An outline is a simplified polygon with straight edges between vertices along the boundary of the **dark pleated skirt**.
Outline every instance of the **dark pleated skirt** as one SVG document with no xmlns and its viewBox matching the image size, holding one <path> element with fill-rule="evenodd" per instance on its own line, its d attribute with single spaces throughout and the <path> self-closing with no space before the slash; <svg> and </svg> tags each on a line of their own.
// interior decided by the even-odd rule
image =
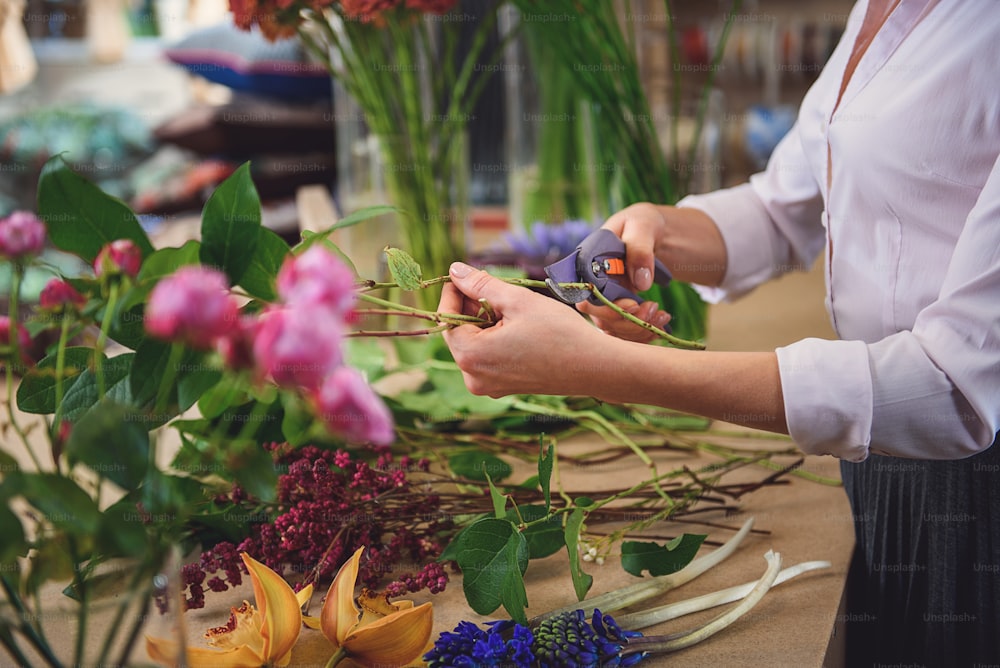
<svg viewBox="0 0 1000 668">
<path fill-rule="evenodd" d="M 872 455 L 861 464 L 842 462 L 841 469 L 845 487 L 854 514 L 856 549 L 848 580 L 847 641 L 849 668 L 884 665 L 957 666 L 1000 666 L 1000 449 L 998 437 L 991 448 L 969 459 L 950 461 L 914 460 Z"/>
</svg>

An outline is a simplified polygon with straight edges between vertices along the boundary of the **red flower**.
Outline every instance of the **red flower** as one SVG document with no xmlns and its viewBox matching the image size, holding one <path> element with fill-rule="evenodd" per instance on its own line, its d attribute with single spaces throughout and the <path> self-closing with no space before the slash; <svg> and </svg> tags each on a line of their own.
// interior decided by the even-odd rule
<svg viewBox="0 0 1000 668">
<path fill-rule="evenodd" d="M 407 9 L 415 11 L 431 13 L 440 15 L 448 12 L 457 4 L 457 0 L 405 0 L 405 5 Z"/>
<path fill-rule="evenodd" d="M 229 294 L 225 275 L 214 269 L 197 266 L 190 266 L 181 268 L 158 283 L 151 293 L 146 309 L 145 329 L 150 335 L 164 340 L 182 342 L 198 349 L 208 349 L 220 338 L 228 334 L 238 319 L 238 306 Z"/>
<path fill-rule="evenodd" d="M 378 22 L 381 18 L 382 13 L 402 4 L 401 0 L 341 0 L 340 5 L 345 16 L 350 19 L 354 19 L 366 23 Z"/>
<path fill-rule="evenodd" d="M 41 308 L 55 312 L 59 312 L 66 308 L 78 310 L 86 304 L 87 298 L 80 293 L 69 283 L 59 278 L 52 278 L 44 287 L 39 298 Z"/>
<path fill-rule="evenodd" d="M 140 249 L 133 241 L 126 239 L 119 239 L 106 244 L 100 251 L 94 261 L 94 271 L 97 276 L 123 274 L 134 278 L 139 272 L 142 262 L 142 254 Z"/>
</svg>

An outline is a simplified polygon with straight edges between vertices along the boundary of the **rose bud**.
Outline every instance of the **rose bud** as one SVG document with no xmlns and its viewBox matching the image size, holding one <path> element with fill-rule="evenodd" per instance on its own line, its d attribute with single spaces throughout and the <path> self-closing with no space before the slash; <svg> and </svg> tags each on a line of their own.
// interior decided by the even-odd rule
<svg viewBox="0 0 1000 668">
<path fill-rule="evenodd" d="M 282 265 L 276 280 L 278 294 L 286 304 L 297 306 L 318 306 L 327 308 L 338 314 L 347 314 L 353 307 L 356 301 L 355 280 L 353 273 L 336 255 L 321 246 L 315 245 L 299 256 L 289 256 Z"/>
<path fill-rule="evenodd" d="M 40 294 L 39 300 L 41 308 L 53 312 L 60 312 L 66 309 L 79 310 L 86 304 L 87 298 L 79 292 L 67 281 L 57 278 L 52 278 L 44 287 Z"/>
<path fill-rule="evenodd" d="M 7 217 L 0 220 L 0 255 L 13 260 L 23 257 L 38 254 L 45 245 L 46 231 L 44 223 L 31 212 L 23 211 L 16 211 Z"/>
<path fill-rule="evenodd" d="M 163 340 L 184 343 L 195 349 L 210 349 L 216 340 L 227 335 L 239 319 L 239 310 L 235 301 L 228 292 L 228 284 L 225 275 L 214 269 L 198 266 L 187 266 L 179 269 L 173 274 L 162 279 L 151 292 L 145 313 L 145 329 L 150 335 Z"/>
<path fill-rule="evenodd" d="M 373 443 L 377 445 L 388 445 L 394 440 L 395 435 L 391 413 L 378 395 L 373 391 L 360 372 L 351 367 L 341 366 L 328 376 L 313 397 L 313 402 L 318 415 L 330 430 L 355 443 Z"/>
<path fill-rule="evenodd" d="M 93 268 L 97 276 L 124 274 L 133 278 L 138 275 L 142 262 L 142 253 L 138 246 L 129 239 L 118 239 L 107 244 L 101 249 L 94 261 Z"/>
<path fill-rule="evenodd" d="M 280 386 L 292 387 L 297 386 L 312 390 L 318 388 L 322 382 L 342 361 L 341 341 L 342 337 L 342 325 L 340 320 L 328 311 L 321 309 L 315 310 L 279 308 L 267 311 L 260 317 L 254 336 L 253 353 L 259 369 L 264 374 L 268 375 Z"/>
</svg>

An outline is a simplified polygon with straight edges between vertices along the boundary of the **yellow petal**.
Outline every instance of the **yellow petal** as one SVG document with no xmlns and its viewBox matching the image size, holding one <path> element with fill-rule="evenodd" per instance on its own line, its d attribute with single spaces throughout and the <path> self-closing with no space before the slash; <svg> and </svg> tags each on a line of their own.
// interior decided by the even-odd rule
<svg viewBox="0 0 1000 668">
<path fill-rule="evenodd" d="M 312 595 L 314 589 L 312 584 L 309 584 L 298 592 L 296 593 L 296 597 L 300 608 L 306 605 L 309 601 Z"/>
<path fill-rule="evenodd" d="M 263 638 L 263 654 L 266 661 L 285 660 L 298 639 L 302 625 L 301 609 L 295 593 L 283 578 L 271 569 L 243 553 L 241 557 L 249 570 L 254 591 L 257 608 L 263 619 L 261 634 Z"/>
<path fill-rule="evenodd" d="M 187 647 L 187 665 L 191 668 L 258 668 L 265 663 L 264 658 L 258 655 L 247 646 L 229 650 L 216 650 L 199 647 Z M 175 640 L 156 638 L 146 636 L 146 650 L 152 661 L 161 665 L 171 667 L 178 665 L 179 646 Z"/>
<path fill-rule="evenodd" d="M 345 639 L 343 646 L 357 662 L 390 666 L 404 666 L 420 656 L 428 642 L 433 627 L 433 612 L 430 602 L 417 607 L 395 613 L 362 627 L 356 629 Z"/>
<path fill-rule="evenodd" d="M 343 646 L 344 640 L 359 620 L 360 612 L 354 601 L 354 590 L 359 568 L 361 555 L 365 547 L 360 547 L 349 560 L 342 565 L 328 591 L 321 614 L 321 629 L 324 636 L 337 646 Z"/>
<path fill-rule="evenodd" d="M 311 616 L 307 616 L 303 615 L 303 623 L 309 628 L 316 630 L 321 630 L 321 622 L 320 618 Z"/>
</svg>

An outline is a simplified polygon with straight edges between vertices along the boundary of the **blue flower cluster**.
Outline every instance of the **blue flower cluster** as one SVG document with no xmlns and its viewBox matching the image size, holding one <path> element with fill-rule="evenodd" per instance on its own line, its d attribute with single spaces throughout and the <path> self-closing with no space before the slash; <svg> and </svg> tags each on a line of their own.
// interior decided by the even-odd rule
<svg viewBox="0 0 1000 668">
<path fill-rule="evenodd" d="M 611 616 L 596 610 L 589 622 L 582 610 L 575 610 L 543 621 L 534 632 L 525 627 L 510 621 L 493 622 L 484 630 L 469 622 L 462 622 L 451 632 L 442 632 L 433 649 L 423 657 L 431 668 L 475 668 L 496 666 L 507 668 L 626 668 L 634 665 L 646 657 L 646 653 L 622 654 L 629 638 L 641 637 L 642 633 L 626 631 L 620 628 Z"/>
<path fill-rule="evenodd" d="M 496 667 L 530 668 L 535 665 L 534 656 L 532 651 L 533 635 L 529 629 L 511 621 L 490 622 L 486 631 L 470 622 L 463 621 L 451 632 L 443 632 L 435 643 L 434 648 L 423 656 L 431 668 L 467 668 Z"/>
<path fill-rule="evenodd" d="M 524 233 L 506 233 L 503 238 L 511 248 L 526 261 L 532 261 L 542 264 L 547 264 L 564 257 L 574 251 L 581 241 L 594 230 L 594 225 L 589 222 L 581 220 L 572 220 L 559 224 L 547 224 L 540 222 L 533 223 L 529 231 Z"/>
</svg>

